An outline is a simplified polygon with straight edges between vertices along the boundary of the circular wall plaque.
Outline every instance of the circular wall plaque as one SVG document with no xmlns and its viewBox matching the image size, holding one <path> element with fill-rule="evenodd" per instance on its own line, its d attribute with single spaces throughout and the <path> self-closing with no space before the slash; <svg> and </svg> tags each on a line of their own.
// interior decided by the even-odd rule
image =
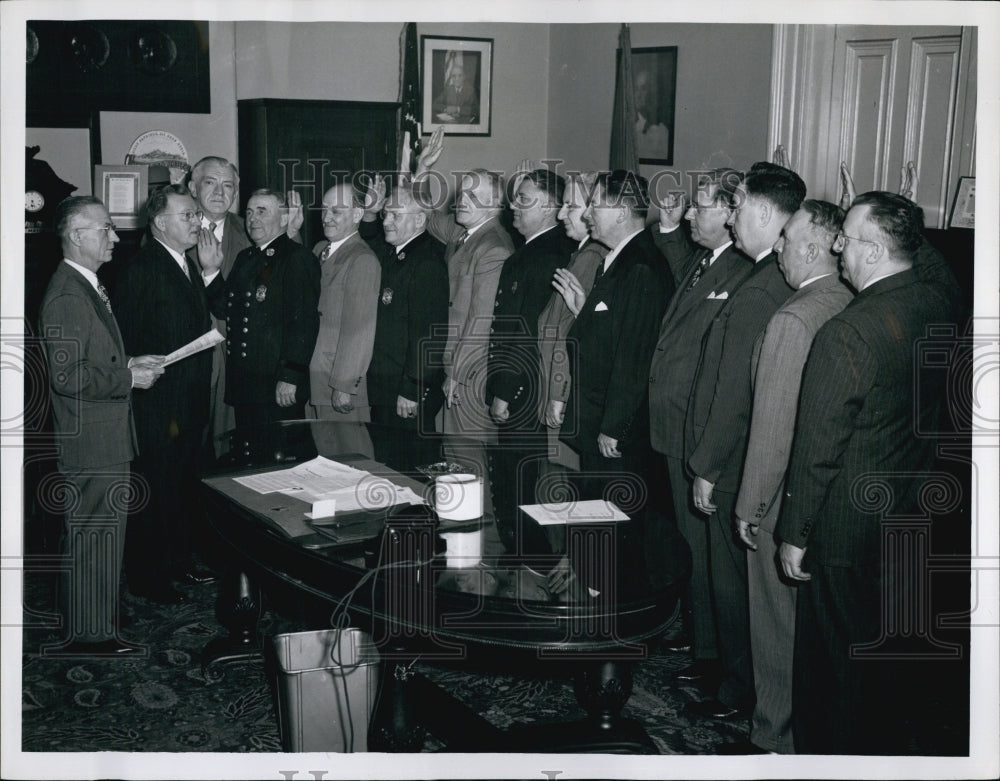
<svg viewBox="0 0 1000 781">
<path fill-rule="evenodd" d="M 162 166 L 170 169 L 170 182 L 175 183 L 181 182 L 190 168 L 186 150 L 184 146 L 177 136 L 167 131 L 159 130 L 152 130 L 142 134 L 133 142 L 125 159 L 125 164 L 133 164 L 155 166 Z"/>
<path fill-rule="evenodd" d="M 84 23 L 77 23 L 70 28 L 67 39 L 67 43 L 71 59 L 79 70 L 83 72 L 91 72 L 102 68 L 110 55 L 110 44 L 105 33 L 92 25 Z"/>
<path fill-rule="evenodd" d="M 165 73 L 175 64 L 177 57 L 177 46 L 169 35 L 154 27 L 142 27 L 130 39 L 129 48 L 131 59 L 137 69 L 149 75 L 159 75 Z"/>
</svg>

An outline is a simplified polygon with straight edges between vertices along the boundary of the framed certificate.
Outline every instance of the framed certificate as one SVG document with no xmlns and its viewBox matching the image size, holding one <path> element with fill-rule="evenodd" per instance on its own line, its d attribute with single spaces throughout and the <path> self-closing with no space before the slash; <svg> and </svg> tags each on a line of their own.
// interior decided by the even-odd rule
<svg viewBox="0 0 1000 781">
<path fill-rule="evenodd" d="M 143 210 L 147 196 L 147 185 L 148 167 L 144 165 L 95 165 L 94 170 L 94 182 L 93 191 L 104 203 L 112 220 L 119 229 L 136 229 L 144 226 Z"/>
</svg>

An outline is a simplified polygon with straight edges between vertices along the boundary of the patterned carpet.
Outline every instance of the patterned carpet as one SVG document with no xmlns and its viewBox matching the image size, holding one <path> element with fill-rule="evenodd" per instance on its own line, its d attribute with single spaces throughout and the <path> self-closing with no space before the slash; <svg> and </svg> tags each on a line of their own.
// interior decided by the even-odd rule
<svg viewBox="0 0 1000 781">
<path fill-rule="evenodd" d="M 28 574 L 25 583 L 26 619 L 23 654 L 22 745 L 25 752 L 119 751 L 130 752 L 281 752 L 281 741 L 275 714 L 273 676 L 262 662 L 229 665 L 221 681 L 207 680 L 202 676 L 199 653 L 208 640 L 225 633 L 215 616 L 215 586 L 182 588 L 191 601 L 181 606 L 159 606 L 126 596 L 126 606 L 133 623 L 122 631 L 122 637 L 147 644 L 146 658 L 109 659 L 60 659 L 40 656 L 40 647 L 56 643 L 59 635 L 51 620 L 52 588 L 50 576 Z M 519 723 L 544 723 L 584 717 L 564 666 L 554 665 L 540 674 L 518 665 L 477 662 L 470 670 L 419 662 L 415 668 L 500 729 Z M 655 649 L 647 659 L 634 665 L 634 688 L 623 715 L 641 722 L 662 754 L 711 754 L 718 743 L 737 740 L 746 734 L 747 724 L 691 720 L 682 711 L 685 702 L 703 697 L 695 685 L 680 685 L 671 674 L 690 662 L 685 655 Z M 299 629 L 294 620 L 267 612 L 261 630 L 269 635 Z M 423 750 L 440 752 L 447 747 L 429 735 Z"/>
</svg>

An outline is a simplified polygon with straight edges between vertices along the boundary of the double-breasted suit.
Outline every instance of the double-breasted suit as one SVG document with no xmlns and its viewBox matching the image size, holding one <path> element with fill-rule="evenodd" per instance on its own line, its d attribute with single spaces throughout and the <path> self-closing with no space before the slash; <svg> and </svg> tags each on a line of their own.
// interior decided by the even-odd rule
<svg viewBox="0 0 1000 781">
<path fill-rule="evenodd" d="M 378 295 L 381 272 L 379 262 L 372 250 L 358 234 L 353 234 L 325 258 L 328 240 L 317 244 L 313 252 L 320 260 L 320 290 L 318 304 L 318 334 L 309 367 L 310 385 L 310 403 L 321 419 L 370 421 L 368 385 L 365 377 L 372 357 L 376 325 L 376 311 L 374 303 Z M 337 390 L 354 396 L 352 413 L 341 413 L 332 408 L 332 392 Z"/>
<path fill-rule="evenodd" d="M 716 316 L 705 337 L 699 366 L 692 387 L 686 423 L 685 448 L 690 473 L 714 484 L 713 499 L 718 509 L 708 517 L 710 571 L 720 659 L 724 670 L 717 698 L 731 708 L 748 708 L 754 696 L 750 654 L 745 553 L 733 537 L 734 504 L 746 446 L 752 402 L 751 365 L 754 344 L 773 314 L 792 294 L 771 252 L 759 261 Z"/>
<path fill-rule="evenodd" d="M 757 747 L 784 754 L 795 753 L 792 726 L 792 669 L 796 589 L 780 577 L 776 560 L 777 544 L 774 535 L 795 427 L 802 374 L 814 337 L 819 328 L 848 304 L 853 295 L 834 272 L 801 286 L 777 311 L 755 344 L 752 363 L 753 405 L 749 438 L 735 511 L 736 518 L 760 525 L 756 538 L 757 551 L 747 551 L 747 570 L 751 647 L 756 696 L 750 738 Z"/>
<path fill-rule="evenodd" d="M 118 607 L 118 589 L 127 523 L 124 498 L 128 495 L 130 462 L 137 452 L 137 438 L 131 410 L 132 377 L 118 325 L 90 282 L 78 271 L 63 261 L 55 270 L 42 301 L 39 317 L 39 332 L 44 340 L 59 470 L 74 489 L 72 505 L 67 507 L 65 531 L 61 544 L 62 553 L 70 558 L 71 570 L 61 579 L 60 602 L 71 639 L 95 643 L 113 638 Z"/>
<path fill-rule="evenodd" d="M 496 291 L 493 320 L 490 330 L 485 402 L 490 405 L 497 399 L 507 402 L 508 418 L 497 426 L 498 443 L 492 455 L 490 471 L 498 533 L 509 551 L 516 544 L 526 542 L 525 536 L 516 531 L 519 504 L 534 503 L 540 460 L 545 458 L 545 431 L 538 420 L 537 411 L 540 397 L 544 395 L 539 367 L 538 340 L 538 316 L 550 298 L 554 271 L 566 264 L 576 245 L 559 225 L 553 225 L 518 248 L 504 263 Z M 538 538 L 533 547 L 541 543 L 541 536 L 530 521 L 532 536 Z"/>
<path fill-rule="evenodd" d="M 227 321 L 227 357 L 226 402 L 235 406 L 238 426 L 303 417 L 305 401 L 309 394 L 309 368 L 318 329 L 319 263 L 312 253 L 281 233 L 263 249 L 253 246 L 241 251 L 227 280 L 217 276 L 207 288 L 213 311 Z M 277 407 L 274 390 L 279 381 L 296 386 L 295 404 L 286 408 Z"/>
<path fill-rule="evenodd" d="M 444 401 L 442 386 L 444 375 L 442 356 L 447 337 L 448 313 L 448 278 L 443 245 L 425 230 L 399 248 L 384 242 L 373 244 L 382 264 L 382 282 L 376 299 L 377 321 L 374 356 L 367 372 L 374 419 L 393 431 L 392 440 L 377 443 L 376 456 L 390 465 L 399 464 L 402 469 L 411 469 L 414 464 L 431 462 L 440 458 L 439 441 L 434 437 L 435 419 Z M 417 403 L 415 418 L 402 418 L 397 413 L 398 397 Z"/>
<path fill-rule="evenodd" d="M 812 579 L 800 584 L 797 602 L 793 702 L 796 747 L 801 753 L 905 753 L 905 731 L 895 729 L 904 722 L 907 697 L 921 688 L 918 681 L 907 682 L 908 667 L 892 651 L 893 626 L 886 624 L 886 616 L 904 616 L 923 592 L 907 576 L 927 563 L 918 558 L 920 521 L 933 518 L 936 503 L 928 497 L 950 492 L 948 481 L 935 481 L 936 438 L 925 433 L 936 431 L 944 395 L 942 372 L 929 370 L 924 355 L 952 354 L 957 302 L 945 285 L 921 282 L 916 267 L 879 280 L 864 289 L 817 333 L 805 368 L 784 499 L 775 533 L 784 541 L 807 551 L 802 565 Z M 944 326 L 932 334 L 928 326 Z"/>
<path fill-rule="evenodd" d="M 140 451 L 133 471 L 148 485 L 149 501 L 131 516 L 125 568 L 132 591 L 138 593 L 169 585 L 171 577 L 184 571 L 190 563 L 197 486 L 198 456 L 204 428 L 208 421 L 212 364 L 211 351 L 203 351 L 170 365 L 151 388 L 135 391 L 133 404 Z M 135 355 L 166 355 L 195 339 L 212 327 L 204 284 L 197 265 L 183 255 L 184 269 L 159 241 L 151 237 L 120 273 L 111 299 L 128 353 Z"/>
<path fill-rule="evenodd" d="M 693 655 L 696 660 L 716 659 L 718 654 L 708 566 L 708 528 L 704 517 L 694 509 L 691 500 L 691 482 L 686 470 L 684 443 L 686 418 L 691 391 L 700 361 L 703 340 L 713 321 L 753 268 L 751 260 L 729 243 L 707 267 L 699 270 L 702 259 L 710 260 L 713 250 L 694 248 L 682 228 L 667 234 L 654 233 L 658 248 L 664 253 L 670 267 L 686 269 L 662 319 L 649 373 L 649 409 L 651 444 L 663 457 L 676 523 L 692 552 L 692 573 L 687 592 L 691 619 Z"/>
</svg>

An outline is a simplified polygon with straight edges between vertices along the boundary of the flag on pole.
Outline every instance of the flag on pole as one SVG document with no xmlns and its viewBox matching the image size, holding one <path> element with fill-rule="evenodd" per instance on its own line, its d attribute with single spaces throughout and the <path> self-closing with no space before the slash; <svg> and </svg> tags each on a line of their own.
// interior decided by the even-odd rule
<svg viewBox="0 0 1000 781">
<path fill-rule="evenodd" d="M 622 23 L 619 36 L 619 50 L 610 152 L 610 168 L 630 170 L 638 174 L 639 164 L 635 133 L 636 119 L 635 97 L 632 72 L 630 34 L 628 25 Z"/>
<path fill-rule="evenodd" d="M 398 158 L 400 172 L 409 175 L 415 170 L 417 157 L 419 156 L 421 141 L 421 129 L 419 120 L 421 109 L 419 71 L 419 57 L 417 43 L 416 23 L 405 23 L 400 39 L 401 52 L 400 61 L 400 87 L 399 100 L 401 105 L 399 117 L 398 140 Z"/>
</svg>

